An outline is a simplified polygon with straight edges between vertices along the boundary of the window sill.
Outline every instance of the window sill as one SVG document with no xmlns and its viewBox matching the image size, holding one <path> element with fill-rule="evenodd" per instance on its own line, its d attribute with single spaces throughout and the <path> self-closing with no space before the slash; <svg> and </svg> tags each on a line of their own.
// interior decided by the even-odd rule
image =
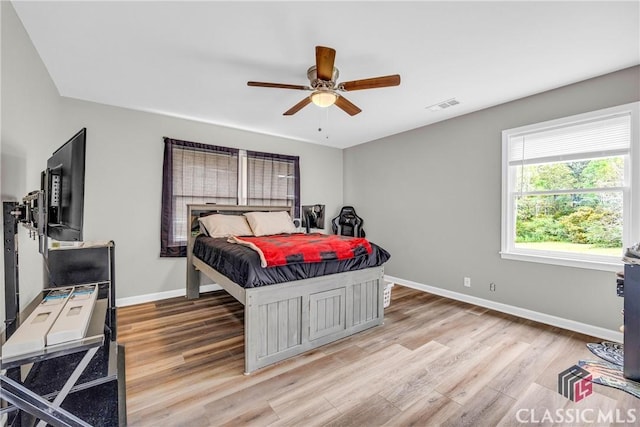
<svg viewBox="0 0 640 427">
<path fill-rule="evenodd" d="M 624 264 L 621 257 L 619 261 L 611 260 L 583 260 L 568 258 L 563 258 L 561 254 L 554 255 L 522 253 L 508 252 L 500 252 L 501 258 L 511 260 L 540 263 L 570 267 L 605 271 L 616 272 L 622 270 Z"/>
</svg>

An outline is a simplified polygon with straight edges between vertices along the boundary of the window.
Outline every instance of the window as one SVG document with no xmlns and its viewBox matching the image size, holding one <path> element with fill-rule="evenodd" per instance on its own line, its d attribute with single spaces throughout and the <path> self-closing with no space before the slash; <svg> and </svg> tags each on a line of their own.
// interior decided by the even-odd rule
<svg viewBox="0 0 640 427">
<path fill-rule="evenodd" d="M 299 211 L 300 188 L 299 157 L 256 152 L 165 138 L 161 231 L 161 257 L 185 256 L 187 238 L 191 225 L 187 223 L 187 204 L 213 203 L 231 205 L 276 205 L 295 206 L 296 216 Z"/>
<path fill-rule="evenodd" d="M 300 192 L 299 187 L 300 183 L 299 176 L 299 163 L 296 157 L 250 151 L 246 151 L 247 163 L 246 171 L 247 187 L 247 204 L 259 206 L 280 205 L 291 206 Z M 299 216 L 299 203 L 295 203 L 296 209 L 296 216 Z"/>
<path fill-rule="evenodd" d="M 607 270 L 619 270 L 623 248 L 631 245 L 639 236 L 640 222 L 638 218 L 640 191 L 638 150 L 640 151 L 638 119 L 638 102 L 621 106 L 538 124 L 503 131 L 503 202 L 501 254 L 503 258 Z"/>
</svg>

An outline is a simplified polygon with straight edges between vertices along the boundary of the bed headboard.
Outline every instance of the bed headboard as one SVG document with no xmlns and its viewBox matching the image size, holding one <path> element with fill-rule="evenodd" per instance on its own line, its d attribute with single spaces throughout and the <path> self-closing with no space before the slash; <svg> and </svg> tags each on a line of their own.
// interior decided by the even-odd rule
<svg viewBox="0 0 640 427">
<path fill-rule="evenodd" d="M 212 214 L 241 215 L 248 212 L 262 212 L 287 211 L 293 220 L 294 206 L 252 206 L 230 205 L 206 204 L 188 204 L 188 223 L 190 227 L 187 238 L 187 256 L 190 256 L 194 239 L 199 233 L 199 229 L 198 218 Z"/>
<path fill-rule="evenodd" d="M 239 215 L 248 212 L 260 211 L 264 212 L 275 211 L 286 211 L 293 215 L 294 206 L 262 206 L 240 205 L 230 205 L 208 204 L 187 204 L 189 212 L 206 213 L 234 214 Z"/>
<path fill-rule="evenodd" d="M 294 207 L 286 206 L 250 206 L 228 205 L 206 204 L 188 204 L 188 224 L 190 224 L 190 230 L 187 237 L 187 278 L 186 293 L 188 298 L 196 298 L 199 294 L 199 277 L 198 273 L 193 265 L 193 257 L 192 252 L 195 240 L 199 232 L 199 226 L 197 219 L 203 215 L 214 214 L 242 215 L 242 213 L 259 211 L 263 212 L 284 211 L 288 212 L 293 219 Z M 194 226 L 197 231 L 193 232 Z"/>
<path fill-rule="evenodd" d="M 287 211 L 293 220 L 294 206 L 251 206 L 229 205 L 207 204 L 188 204 L 188 224 L 190 224 L 190 229 L 193 230 L 198 227 L 197 219 L 202 216 L 213 214 L 243 215 L 243 213 L 261 211 L 259 212 Z M 189 238 L 194 237 L 193 233 L 189 233 Z"/>
</svg>

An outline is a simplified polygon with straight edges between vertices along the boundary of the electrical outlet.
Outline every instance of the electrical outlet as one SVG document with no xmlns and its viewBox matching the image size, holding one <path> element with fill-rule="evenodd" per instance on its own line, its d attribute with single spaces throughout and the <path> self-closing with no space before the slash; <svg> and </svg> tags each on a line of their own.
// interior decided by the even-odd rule
<svg viewBox="0 0 640 427">
<path fill-rule="evenodd" d="M 468 277 L 464 277 L 464 279 L 463 283 L 465 287 L 471 287 L 471 279 Z"/>
<path fill-rule="evenodd" d="M 492 291 L 496 291 L 496 287 L 495 282 L 494 284 L 493 282 L 489 284 L 489 290 Z"/>
</svg>

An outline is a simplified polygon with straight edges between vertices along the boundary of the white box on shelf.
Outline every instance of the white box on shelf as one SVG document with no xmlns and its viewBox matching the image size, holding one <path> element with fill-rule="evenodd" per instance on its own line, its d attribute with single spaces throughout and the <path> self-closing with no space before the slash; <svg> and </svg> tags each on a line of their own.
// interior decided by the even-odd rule
<svg viewBox="0 0 640 427">
<path fill-rule="evenodd" d="M 73 290 L 73 287 L 51 290 L 34 310 L 5 343 L 2 347 L 2 357 L 6 358 L 29 353 L 44 349 L 46 342 L 46 338 L 47 334 L 63 309 Z"/>
<path fill-rule="evenodd" d="M 98 292 L 97 285 L 80 285 L 74 287 L 73 291 L 62 311 L 48 333 L 46 339 L 46 345 L 52 345 L 84 338 L 88 328 Z"/>
</svg>

